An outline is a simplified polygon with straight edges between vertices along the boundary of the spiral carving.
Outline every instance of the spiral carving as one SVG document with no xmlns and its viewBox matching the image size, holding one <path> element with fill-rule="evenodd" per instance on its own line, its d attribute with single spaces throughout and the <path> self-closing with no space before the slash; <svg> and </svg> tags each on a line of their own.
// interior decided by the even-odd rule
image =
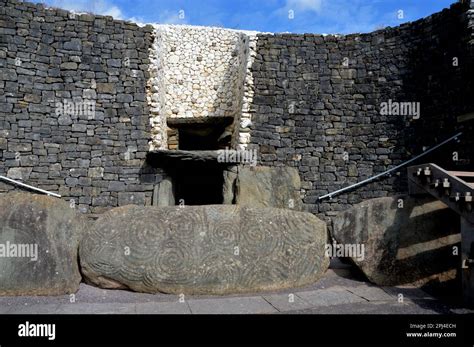
<svg viewBox="0 0 474 347">
<path fill-rule="evenodd" d="M 326 241 L 326 225 L 311 214 L 271 208 L 250 208 L 231 205 L 166 207 L 161 208 L 129 206 L 113 209 L 98 219 L 82 242 L 80 248 L 81 265 L 89 281 L 102 286 L 100 279 L 104 277 L 136 291 L 153 293 L 224 294 L 272 290 L 311 283 L 327 269 L 328 261 L 323 254 Z"/>
</svg>

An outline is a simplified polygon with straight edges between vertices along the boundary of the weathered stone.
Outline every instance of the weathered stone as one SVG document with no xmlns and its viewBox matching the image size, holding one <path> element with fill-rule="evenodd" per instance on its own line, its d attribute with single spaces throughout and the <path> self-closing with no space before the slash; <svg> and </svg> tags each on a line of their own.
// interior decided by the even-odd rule
<svg viewBox="0 0 474 347">
<path fill-rule="evenodd" d="M 67 177 L 65 181 L 66 185 L 67 186 L 74 187 L 78 185 L 78 178 L 72 177 Z"/>
<path fill-rule="evenodd" d="M 107 65 L 110 67 L 115 67 L 120 68 L 122 65 L 122 63 L 120 59 L 108 59 L 107 61 Z"/>
<path fill-rule="evenodd" d="M 28 152 L 32 150 L 32 147 L 31 143 L 23 143 L 9 142 L 8 145 L 8 150 L 12 152 Z"/>
<path fill-rule="evenodd" d="M 254 167 L 241 167 L 239 168 L 235 185 L 236 192 L 235 196 L 236 204 L 257 207 L 267 207 L 288 208 L 297 210 L 301 208 L 300 190 L 301 186 L 300 178 L 297 170 L 290 167 L 267 167 L 258 166 Z"/>
<path fill-rule="evenodd" d="M 119 206 L 134 205 L 139 205 L 144 206 L 145 204 L 145 193 L 124 192 L 119 192 L 118 195 L 118 202 Z"/>
<path fill-rule="evenodd" d="M 459 224 L 459 216 L 442 203 L 425 198 L 413 198 L 405 196 L 372 199 L 356 205 L 352 208 L 337 215 L 333 220 L 333 236 L 337 242 L 343 245 L 364 245 L 365 253 L 362 257 L 351 257 L 355 264 L 362 270 L 369 280 L 378 285 L 388 285 L 415 284 L 422 285 L 431 281 L 446 281 L 454 279 L 456 275 L 456 269 L 459 265 L 459 258 L 453 255 L 453 246 L 460 243 Z"/>
<path fill-rule="evenodd" d="M 24 98 L 25 101 L 28 102 L 38 103 L 41 102 L 41 95 L 27 94 L 26 94 Z"/>
<path fill-rule="evenodd" d="M 153 205 L 162 207 L 167 206 L 175 206 L 175 194 L 173 188 L 172 180 L 169 178 L 165 178 L 158 184 L 156 186 L 154 190 L 153 201 Z"/>
<path fill-rule="evenodd" d="M 58 295 L 77 292 L 81 279 L 77 258 L 79 241 L 85 229 L 85 221 L 70 207 L 68 203 L 52 197 L 27 193 L 13 193 L 0 196 L 0 295 Z M 22 244 L 30 246 L 22 246 L 24 252 L 28 249 L 30 253 L 23 253 L 23 257 L 15 256 L 11 253 L 15 248 L 19 250 Z"/>
<path fill-rule="evenodd" d="M 225 170 L 224 170 L 223 174 L 224 178 L 223 191 L 223 204 L 232 204 L 234 203 L 236 186 L 235 185 L 237 177 L 237 167 L 232 167 Z"/>
<path fill-rule="evenodd" d="M 95 206 L 105 207 L 108 206 L 114 206 L 115 203 L 116 205 L 116 199 L 110 196 L 101 196 L 97 197 L 94 197 L 92 200 L 92 205 Z"/>
<path fill-rule="evenodd" d="M 80 262 L 86 281 L 104 288 L 128 288 L 135 291 L 153 293 L 161 292 L 180 294 L 227 294 L 282 289 L 310 284 L 320 278 L 327 268 L 329 261 L 324 252 L 327 236 L 325 223 L 311 214 L 280 209 L 214 205 L 204 206 L 166 207 L 147 207 L 129 206 L 116 208 L 98 218 L 80 245 Z"/>
<path fill-rule="evenodd" d="M 104 173 L 104 168 L 100 167 L 95 167 L 97 168 L 90 168 L 88 171 L 88 177 L 95 178 L 99 178 L 103 177 Z"/>
<path fill-rule="evenodd" d="M 116 93 L 115 86 L 115 84 L 113 83 L 97 83 L 97 93 L 101 93 L 114 94 Z"/>
<path fill-rule="evenodd" d="M 61 64 L 61 68 L 67 70 L 76 70 L 78 66 L 77 63 L 73 62 L 66 62 Z"/>
<path fill-rule="evenodd" d="M 73 125 L 72 123 L 72 131 L 75 132 L 86 132 L 87 128 L 87 124 L 74 123 Z"/>
<path fill-rule="evenodd" d="M 22 156 L 20 159 L 21 165 L 26 166 L 33 167 L 39 164 L 39 159 L 37 155 L 25 155 L 27 156 Z"/>
<path fill-rule="evenodd" d="M 82 49 L 82 44 L 80 39 L 72 39 L 71 41 L 67 42 L 64 43 L 64 49 L 69 50 L 77 51 L 81 51 Z"/>
<path fill-rule="evenodd" d="M 30 112 L 39 113 L 48 113 L 51 111 L 51 107 L 46 105 L 34 104 L 29 104 L 28 109 Z"/>
<path fill-rule="evenodd" d="M 16 71 L 11 69 L 5 68 L 1 68 L 0 71 L 0 78 L 1 80 L 10 81 L 16 81 L 18 77 Z"/>
<path fill-rule="evenodd" d="M 13 109 L 14 104 L 0 103 L 0 107 L 4 109 L 6 113 L 11 113 Z M 22 108 L 26 108 L 27 106 L 27 104 L 22 102 L 19 102 L 19 106 Z"/>
<path fill-rule="evenodd" d="M 129 103 L 133 101 L 133 96 L 128 94 L 118 94 L 117 97 L 117 102 L 125 103 Z"/>
<path fill-rule="evenodd" d="M 58 124 L 61 125 L 65 126 L 70 125 L 72 124 L 72 120 L 70 116 L 68 115 L 60 115 L 58 118 Z"/>
<path fill-rule="evenodd" d="M 33 168 L 29 167 L 18 167 L 16 168 L 10 168 L 7 173 L 7 177 L 8 177 L 15 180 L 24 180 L 28 179 L 31 174 Z"/>
<path fill-rule="evenodd" d="M 125 189 L 126 187 L 124 182 L 119 182 L 113 181 L 109 183 L 108 188 L 109 191 L 114 192 L 125 191 Z"/>
</svg>

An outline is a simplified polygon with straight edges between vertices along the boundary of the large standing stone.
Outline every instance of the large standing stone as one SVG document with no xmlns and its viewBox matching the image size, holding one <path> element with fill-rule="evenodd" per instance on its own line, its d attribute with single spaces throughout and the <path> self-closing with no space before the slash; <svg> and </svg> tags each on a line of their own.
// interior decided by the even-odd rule
<svg viewBox="0 0 474 347">
<path fill-rule="evenodd" d="M 459 246 L 460 238 L 459 216 L 441 202 L 434 201 L 430 198 L 413 198 L 405 196 L 372 199 L 356 205 L 352 208 L 337 215 L 333 221 L 333 236 L 337 242 L 343 245 L 360 244 L 365 246 L 365 253 L 363 257 L 351 257 L 356 265 L 362 270 L 369 280 L 378 285 L 424 284 L 435 281 L 445 282 L 454 279 L 460 263 L 459 257 L 453 254 L 453 246 Z"/>
<path fill-rule="evenodd" d="M 85 220 L 76 214 L 75 210 L 66 202 L 59 199 L 46 196 L 27 193 L 12 193 L 0 196 L 0 295 L 57 295 L 77 292 L 81 279 L 77 257 L 79 242 L 85 228 Z"/>
<path fill-rule="evenodd" d="M 295 168 L 287 167 L 272 167 L 256 166 L 254 167 L 239 167 L 235 185 L 236 187 L 236 193 L 235 200 L 236 204 L 255 207 L 268 207 L 287 208 L 299 210 L 301 207 L 301 201 L 300 192 L 301 184 L 298 172 Z"/>
<path fill-rule="evenodd" d="M 211 206 L 155 207 L 126 206 L 113 209 L 99 218 L 80 245 L 80 262 L 86 281 L 104 288 L 128 288 L 135 291 L 153 293 L 160 292 L 180 294 L 227 294 L 280 289 L 305 285 L 314 282 L 326 271 L 329 261 L 324 252 L 327 236 L 325 223 L 311 214 L 271 208 L 250 208 L 231 205 L 209 205 Z"/>
</svg>

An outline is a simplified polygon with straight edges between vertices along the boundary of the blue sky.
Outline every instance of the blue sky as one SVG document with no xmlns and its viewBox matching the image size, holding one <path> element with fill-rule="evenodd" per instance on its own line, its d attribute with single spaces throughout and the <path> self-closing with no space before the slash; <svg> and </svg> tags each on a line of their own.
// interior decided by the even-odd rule
<svg viewBox="0 0 474 347">
<path fill-rule="evenodd" d="M 216 26 L 235 29 L 269 32 L 322 33 L 336 33 L 343 34 L 363 32 L 368 32 L 386 26 L 395 26 L 405 22 L 418 19 L 439 11 L 457 0 L 43 0 L 38 2 L 42 2 L 48 5 L 72 10 L 90 12 L 109 15 L 122 19 L 128 19 L 141 23 L 159 23 Z"/>
</svg>

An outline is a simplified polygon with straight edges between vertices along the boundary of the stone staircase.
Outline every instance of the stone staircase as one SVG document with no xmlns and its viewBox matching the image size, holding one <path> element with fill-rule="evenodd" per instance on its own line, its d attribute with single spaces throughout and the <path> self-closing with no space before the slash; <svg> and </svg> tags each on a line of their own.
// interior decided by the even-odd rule
<svg viewBox="0 0 474 347">
<path fill-rule="evenodd" d="M 430 163 L 426 164 L 413 166 L 408 168 L 408 175 L 409 191 L 410 195 L 429 194 L 442 202 L 461 216 L 461 257 L 462 261 L 461 265 L 463 292 L 464 300 L 468 306 L 474 307 L 474 215 L 473 205 L 474 185 L 474 172 L 456 171 L 448 171 L 434 164 Z"/>
</svg>

